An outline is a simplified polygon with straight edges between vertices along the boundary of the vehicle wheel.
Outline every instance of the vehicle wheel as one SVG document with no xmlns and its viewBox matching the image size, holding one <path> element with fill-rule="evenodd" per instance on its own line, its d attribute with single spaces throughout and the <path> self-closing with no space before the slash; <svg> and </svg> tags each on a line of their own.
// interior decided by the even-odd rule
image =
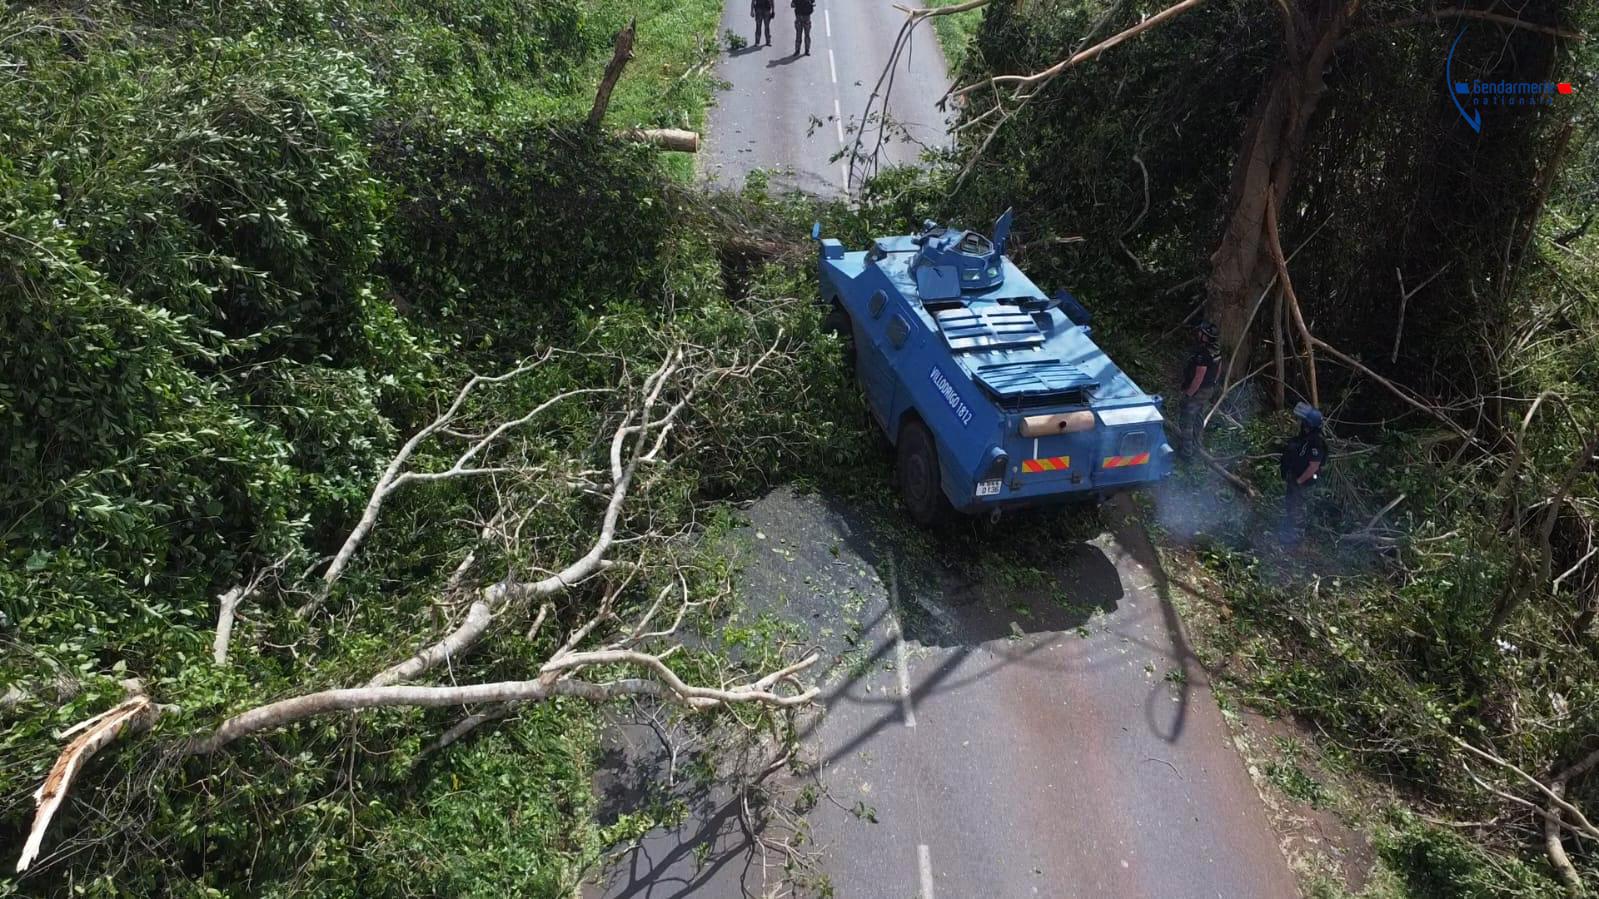
<svg viewBox="0 0 1599 899">
<path fill-rule="evenodd" d="M 856 349 L 852 322 L 848 314 L 835 299 L 822 322 L 822 331 L 838 336 L 843 345 L 845 360 L 851 371 L 855 369 L 856 357 Z"/>
<path fill-rule="evenodd" d="M 932 437 L 924 425 L 917 421 L 909 421 L 902 429 L 898 441 L 896 473 L 902 498 L 913 519 L 923 527 L 931 527 L 947 521 L 952 517 L 953 509 L 942 488 L 937 451 Z"/>
</svg>

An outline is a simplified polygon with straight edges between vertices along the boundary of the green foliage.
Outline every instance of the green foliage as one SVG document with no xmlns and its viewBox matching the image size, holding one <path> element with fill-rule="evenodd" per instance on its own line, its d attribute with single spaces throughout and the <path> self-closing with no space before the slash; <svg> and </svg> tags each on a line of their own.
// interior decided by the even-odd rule
<svg viewBox="0 0 1599 899">
<path fill-rule="evenodd" d="M 1491 854 L 1452 831 L 1428 824 L 1408 813 L 1399 813 L 1383 835 L 1378 847 L 1384 861 L 1397 876 L 1405 895 L 1425 899 L 1456 899 L 1461 896 L 1476 899 L 1552 899 L 1565 894 L 1552 879 L 1518 859 Z"/>
<path fill-rule="evenodd" d="M 381 834 L 370 851 L 349 859 L 350 871 L 337 873 L 343 882 L 409 884 L 413 890 L 438 895 L 486 897 L 516 895 L 557 897 L 570 895 L 583 872 L 597 860 L 601 837 L 588 828 L 571 828 L 565 823 L 586 820 L 592 813 L 591 769 L 587 759 L 595 728 L 588 706 L 572 700 L 531 707 L 508 725 L 483 738 L 435 757 L 411 800 L 403 806 L 381 798 L 368 799 L 357 820 Z M 615 831 L 607 835 L 612 841 L 624 835 Z M 426 808 L 426 815 L 415 814 L 413 808 Z"/>
<path fill-rule="evenodd" d="M 212 759 L 175 762 L 171 744 L 241 709 L 313 687 L 357 684 L 437 629 L 431 598 L 495 496 L 492 484 L 416 485 L 400 492 L 330 602 L 338 621 L 309 627 L 291 615 L 314 565 L 342 541 L 385 461 L 475 367 L 490 371 L 550 346 L 575 351 L 468 406 L 467 428 L 563 388 L 636 383 L 673 340 L 690 339 L 721 363 L 816 335 L 816 314 L 797 300 L 763 306 L 730 299 L 704 222 L 665 182 L 657 155 L 579 127 L 615 29 L 634 12 L 650 36 L 612 105 L 613 123 L 696 125 L 710 88 L 705 66 L 718 4 L 672 2 L 293 0 L 219 6 L 175 1 L 8 8 L 0 23 L 0 399 L 0 689 L 15 687 L 0 734 L 0 844 L 20 846 L 38 781 L 59 749 L 57 733 L 118 701 L 129 676 L 171 707 L 153 735 L 102 754 L 53 826 L 37 871 L 0 889 L 95 895 L 238 893 L 567 895 L 607 838 L 589 820 L 590 712 L 580 703 L 553 703 L 426 761 L 422 742 L 457 721 L 457 713 L 404 710 L 316 720 Z M 681 430 L 690 464 L 665 468 L 639 504 L 662 528 L 692 525 L 691 501 L 745 491 L 830 456 L 801 447 L 813 432 L 841 444 L 828 410 L 836 350 L 825 340 L 786 366 L 714 395 Z M 600 468 L 601 409 L 571 401 L 513 448 L 538 461 L 572 454 Z M 537 498 L 538 553 L 569 554 L 592 528 L 594 505 L 577 492 Z M 210 663 L 217 594 L 282 561 L 276 577 L 244 606 L 227 668 Z M 524 678 L 547 644 L 498 639 L 451 671 L 460 678 Z M 783 431 L 788 440 L 763 443 L 732 415 Z M 446 438 L 415 460 L 426 469 L 455 447 Z"/>
<path fill-rule="evenodd" d="M 1599 256 L 1591 229 L 1598 155 L 1591 96 L 1544 107 L 1497 110 L 1480 134 L 1463 125 L 1450 100 L 1442 67 L 1462 23 L 1420 24 L 1421 3 L 1390 0 L 1364 4 L 1326 69 L 1327 88 L 1298 153 L 1281 223 L 1295 288 L 1316 335 L 1443 407 L 1477 437 L 1468 447 L 1367 378 L 1321 360 L 1321 405 L 1332 412 L 1335 462 L 1313 495 L 1316 542 L 1307 559 L 1280 552 L 1267 535 L 1282 500 L 1273 455 L 1289 424 L 1284 413 L 1266 413 L 1257 380 L 1234 393 L 1213 426 L 1210 448 L 1266 494 L 1259 509 L 1224 496 L 1200 552 L 1233 614 L 1216 624 L 1215 650 L 1253 701 L 1313 725 L 1333 755 L 1458 819 L 1486 819 L 1509 808 L 1462 773 L 1467 758 L 1449 737 L 1489 746 L 1529 772 L 1553 772 L 1586 752 L 1596 723 L 1595 565 L 1580 565 L 1590 545 L 1599 473 L 1579 472 L 1549 541 L 1554 573 L 1577 566 L 1558 588 L 1539 574 L 1541 509 L 1591 437 L 1598 410 Z M 1096 338 L 1146 386 L 1169 383 L 1171 334 L 1203 297 L 1209 257 L 1233 203 L 1231 173 L 1264 87 L 1286 59 L 1279 17 L 1269 4 L 1208 3 L 1057 77 L 1002 125 L 957 190 L 949 171 L 888 173 L 869 195 L 904 218 L 929 208 L 970 224 L 1016 206 L 1018 257 L 1033 277 L 1074 287 L 1096 313 Z M 1398 875 L 1395 895 L 1553 895 L 1557 888 L 1530 833 L 1448 832 L 1408 819 L 1396 822 L 1382 857 Z M 964 60 L 963 78 L 1039 70 L 1169 4 L 1033 0 L 988 5 Z M 1466 23 L 1454 77 L 1584 81 L 1599 59 L 1588 42 L 1551 41 L 1546 33 Z M 1592 4 L 1550 3 L 1527 11 L 1530 20 L 1592 33 Z M 955 162 L 987 140 L 991 100 L 975 92 Z M 1501 485 L 1498 478 L 1533 397 L 1549 397 L 1529 423 L 1520 474 Z M 1272 774 L 1289 793 L 1314 801 L 1314 785 L 1286 768 Z M 1439 277 L 1409 298 L 1399 339 L 1396 271 L 1410 290 L 1438 272 Z M 1216 482 L 1192 472 L 1181 490 L 1213 490 Z M 1390 540 L 1347 539 L 1373 522 Z M 1397 496 L 1403 501 L 1379 520 L 1371 517 Z M 1578 804 L 1599 796 L 1586 780 Z M 1585 853 L 1576 862 L 1591 877 L 1593 860 Z"/>
<path fill-rule="evenodd" d="M 973 50 L 973 38 L 983 19 L 982 10 L 972 10 L 967 12 L 944 15 L 933 18 L 932 23 L 948 69 L 952 74 L 964 71 L 967 54 Z M 930 8 L 938 8 L 956 5 L 967 0 L 934 0 L 926 5 Z M 980 61 L 973 61 L 972 71 L 982 71 L 984 67 Z"/>
<path fill-rule="evenodd" d="M 450 332 L 458 344 L 504 360 L 525 354 L 528 337 L 557 341 L 568 335 L 572 315 L 600 310 L 611 298 L 636 296 L 661 280 L 660 243 L 667 238 L 669 210 L 658 191 L 652 150 L 599 138 L 579 125 L 537 126 L 524 130 L 466 131 L 441 120 L 398 125 L 381 136 L 376 164 L 404 195 L 391 222 L 392 233 L 411 252 L 385 261 L 390 290 L 435 327 Z"/>
</svg>

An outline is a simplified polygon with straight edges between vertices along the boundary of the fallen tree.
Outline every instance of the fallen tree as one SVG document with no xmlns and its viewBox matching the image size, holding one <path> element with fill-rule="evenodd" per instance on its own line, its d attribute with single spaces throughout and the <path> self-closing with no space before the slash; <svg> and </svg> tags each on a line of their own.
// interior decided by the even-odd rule
<svg viewBox="0 0 1599 899">
<path fill-rule="evenodd" d="M 461 620 L 424 646 L 374 675 L 365 686 L 316 690 L 245 708 L 209 731 L 182 738 L 177 750 L 183 756 L 215 754 L 238 740 L 326 714 L 395 707 L 448 707 L 490 704 L 489 712 L 470 713 L 427 748 L 434 753 L 484 722 L 504 717 L 517 706 L 566 696 L 599 703 L 626 696 L 648 697 L 698 710 L 731 704 L 756 704 L 785 709 L 811 702 L 817 691 L 799 679 L 818 659 L 813 652 L 759 676 L 728 675 L 714 683 L 694 683 L 670 663 L 681 646 L 673 639 L 690 613 L 709 602 L 695 597 L 683 576 L 675 576 L 646 603 L 628 593 L 645 565 L 638 546 L 658 537 L 647 529 L 628 531 L 627 502 L 666 464 L 689 406 L 701 392 L 759 372 L 777 359 L 784 340 L 782 332 L 754 362 L 716 365 L 707 351 L 678 344 L 632 388 L 572 390 L 558 393 L 520 413 L 501 418 L 480 435 L 460 431 L 462 414 L 480 387 L 507 383 L 537 370 L 548 354 L 499 376 L 470 378 L 447 409 L 405 443 L 384 470 L 366 508 L 299 618 L 317 613 L 378 522 L 384 499 L 405 482 L 500 477 L 554 494 L 575 492 L 604 500 L 588 550 L 547 576 L 528 577 L 514 551 L 538 501 L 525 488 L 497 491 L 503 501 L 481 532 L 502 542 L 509 571 L 478 591 Z M 38 809 L 17 869 L 24 872 L 38 856 L 49 824 L 89 759 L 112 743 L 149 730 L 167 710 L 140 691 L 122 703 L 71 728 L 62 736 L 73 736 L 35 796 Z M 569 631 L 527 679 L 457 684 L 463 655 L 537 606 L 529 641 L 552 616 L 553 602 L 592 581 L 604 584 L 599 602 L 584 615 L 572 601 L 562 603 Z M 579 452 L 559 463 L 534 464 L 507 439 L 557 403 L 578 395 L 630 395 L 628 404 L 607 416 L 613 423 L 605 447 L 605 468 L 588 470 Z M 428 473 L 405 470 L 423 444 L 437 435 L 466 440 L 468 448 L 446 468 Z M 232 608 L 265 580 L 260 576 L 223 596 L 217 655 L 224 659 Z M 452 669 L 449 685 L 404 685 L 446 664 Z M 473 567 L 475 549 L 454 568 L 441 593 L 456 588 Z M 634 558 L 617 559 L 617 547 L 626 544 Z"/>
</svg>

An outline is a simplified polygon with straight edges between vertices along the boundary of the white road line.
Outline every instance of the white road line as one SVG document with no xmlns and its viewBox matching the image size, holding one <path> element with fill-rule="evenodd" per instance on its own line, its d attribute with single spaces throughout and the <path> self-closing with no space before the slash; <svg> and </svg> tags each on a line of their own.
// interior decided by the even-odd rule
<svg viewBox="0 0 1599 899">
<path fill-rule="evenodd" d="M 835 97 L 834 103 L 835 111 L 835 122 L 839 144 L 843 146 L 845 142 L 844 131 L 842 123 L 842 117 L 840 101 Z"/>
<path fill-rule="evenodd" d="M 824 8 L 824 27 L 826 36 L 831 37 L 830 15 L 828 10 Z"/>
<path fill-rule="evenodd" d="M 918 862 L 920 878 L 920 891 L 918 899 L 934 899 L 932 872 L 929 847 L 924 844 L 918 844 Z"/>
<path fill-rule="evenodd" d="M 836 85 L 838 82 L 834 52 L 830 47 L 828 51 L 831 80 Z"/>
<path fill-rule="evenodd" d="M 849 183 L 848 168 L 846 163 L 841 161 L 840 164 L 841 182 L 843 185 L 846 195 L 850 194 Z"/>
</svg>

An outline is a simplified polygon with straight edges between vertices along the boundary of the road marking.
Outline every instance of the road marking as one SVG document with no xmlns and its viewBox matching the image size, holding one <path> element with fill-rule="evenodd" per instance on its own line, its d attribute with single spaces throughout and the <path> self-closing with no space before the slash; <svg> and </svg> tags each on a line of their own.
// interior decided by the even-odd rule
<svg viewBox="0 0 1599 899">
<path fill-rule="evenodd" d="M 838 82 L 834 52 L 830 47 L 828 53 L 831 78 L 832 82 L 836 85 Z"/>
<path fill-rule="evenodd" d="M 830 15 L 828 10 L 824 8 L 824 24 L 826 36 L 831 37 Z"/>
<path fill-rule="evenodd" d="M 925 844 L 918 844 L 918 862 L 921 888 L 918 899 L 934 899 L 932 872 L 929 847 Z"/>
<path fill-rule="evenodd" d="M 834 101 L 835 111 L 835 122 L 839 144 L 843 146 L 845 142 L 840 101 L 836 96 Z"/>
</svg>

